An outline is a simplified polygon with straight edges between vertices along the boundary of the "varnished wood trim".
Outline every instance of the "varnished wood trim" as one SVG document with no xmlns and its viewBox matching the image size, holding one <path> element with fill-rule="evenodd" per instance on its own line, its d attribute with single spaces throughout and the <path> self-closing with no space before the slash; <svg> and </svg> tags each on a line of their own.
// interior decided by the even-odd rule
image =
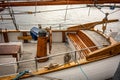
<svg viewBox="0 0 120 80">
<path fill-rule="evenodd" d="M 100 59 L 98 58 L 103 56 L 107 55 L 105 56 L 115 55 L 120 53 L 120 42 L 118 43 L 116 43 L 107 47 L 97 50 L 93 52 L 92 52 L 86 56 L 86 59 L 89 60 L 96 58 Z"/>
<path fill-rule="evenodd" d="M 66 35 L 65 37 L 65 32 L 62 32 L 62 42 L 65 42 L 66 37 L 65 39 Z"/>
<path fill-rule="evenodd" d="M 70 1 L 62 0 L 55 0 L 53 1 L 30 1 L 24 2 L 26 1 L 20 2 L 14 2 L 16 1 L 12 2 L 8 2 L 0 3 L 0 7 L 13 6 L 37 6 L 50 5 L 61 5 L 74 4 L 94 4 L 94 2 L 95 4 L 94 0 L 68 0 Z M 96 3 L 98 4 L 111 3 L 120 3 L 120 1 L 118 0 L 98 0 Z"/>
</svg>

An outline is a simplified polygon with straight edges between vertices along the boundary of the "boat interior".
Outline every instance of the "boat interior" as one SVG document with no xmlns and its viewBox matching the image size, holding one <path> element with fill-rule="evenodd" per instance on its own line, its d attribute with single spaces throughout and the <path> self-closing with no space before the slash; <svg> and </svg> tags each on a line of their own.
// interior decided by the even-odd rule
<svg viewBox="0 0 120 80">
<path fill-rule="evenodd" d="M 106 34 L 107 26 L 110 24 L 119 23 L 120 18 L 116 19 L 108 19 L 108 13 L 103 14 L 105 16 L 102 20 L 98 21 L 93 21 L 86 23 L 74 25 L 62 29 L 61 25 L 58 26 L 58 29 L 52 29 L 55 28 L 51 26 L 49 27 L 44 27 L 43 28 L 41 24 L 38 24 L 36 28 L 32 26 L 32 28 L 28 30 L 20 30 L 20 24 L 18 28 L 18 25 L 15 19 L 16 19 L 14 15 L 22 14 L 26 13 L 25 12 L 17 13 L 13 11 L 12 7 L 33 6 L 40 6 L 57 5 L 61 5 L 82 4 L 89 4 L 88 7 L 110 7 L 110 5 L 104 5 L 96 6 L 99 4 L 103 4 L 110 3 L 119 4 L 120 2 L 119 0 L 92 0 L 94 1 L 88 0 L 61 0 L 63 1 L 55 0 L 34 0 L 2 0 L 1 2 L 0 0 L 0 5 L 1 25 L 4 25 L 3 21 L 8 20 L 12 20 L 15 29 L 0 28 L 0 80 L 54 80 L 66 80 L 75 79 L 71 76 L 72 77 L 68 78 L 69 75 L 64 75 L 58 76 L 58 74 L 62 74 L 62 70 L 64 72 L 68 69 L 67 73 L 71 69 L 80 67 L 81 75 L 82 76 L 84 76 L 81 80 L 92 80 L 90 79 L 99 80 L 98 77 L 99 76 L 90 78 L 90 77 L 95 75 L 88 75 L 88 72 L 89 74 L 91 68 L 89 68 L 87 73 L 86 65 L 88 68 L 90 64 L 91 65 L 94 66 L 94 65 L 99 66 L 97 64 L 101 63 L 100 66 L 105 62 L 107 63 L 104 65 L 110 66 L 106 64 L 108 63 L 111 64 L 115 67 L 111 68 L 113 72 L 108 76 L 101 78 L 101 80 L 108 80 L 107 78 L 109 78 L 113 77 L 118 65 L 119 65 L 120 59 L 120 41 L 119 41 L 114 38 L 117 33 L 112 32 L 111 28 L 110 30 L 108 30 L 112 33 L 108 35 Z M 1 13 L 7 8 L 9 8 L 9 14 L 12 18 L 3 18 L 3 15 L 9 15 L 6 13 Z M 96 29 L 96 26 L 101 26 L 102 24 L 102 30 Z M 120 6 L 114 5 L 114 7 L 120 8 Z M 34 12 L 27 12 L 29 14 L 33 14 Z M 35 14 L 40 12 L 35 10 Z M 119 34 L 116 38 L 120 38 Z M 66 76 L 68 77 L 63 78 L 61 77 Z M 77 77 L 76 80 L 80 80 Z M 95 68 L 93 70 L 97 68 L 93 67 Z M 108 71 L 110 71 L 109 68 Z M 67 12 L 67 7 L 66 10 Z M 95 74 L 97 73 L 92 73 Z"/>
</svg>

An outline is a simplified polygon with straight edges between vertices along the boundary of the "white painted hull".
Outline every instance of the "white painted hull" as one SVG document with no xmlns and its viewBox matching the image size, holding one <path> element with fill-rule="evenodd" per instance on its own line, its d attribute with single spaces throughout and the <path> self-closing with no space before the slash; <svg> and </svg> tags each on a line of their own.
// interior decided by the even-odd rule
<svg viewBox="0 0 120 80">
<path fill-rule="evenodd" d="M 80 65 L 80 66 L 72 67 L 72 68 L 65 69 L 60 71 L 52 72 L 47 74 L 44 74 L 45 76 L 55 77 L 55 78 L 58 78 L 63 80 L 104 80 L 110 77 L 112 77 L 114 74 L 120 61 L 120 55 L 118 55 L 110 58 L 104 59 L 99 61 L 95 61 L 95 62 L 87 63 L 88 64 Z M 12 39 L 14 39 L 15 41 L 17 41 L 17 36 L 22 34 L 18 34 L 18 35 L 15 34 L 11 34 L 13 37 L 10 37 L 10 41 L 14 41 Z M 29 77 L 28 80 L 39 80 L 39 77 L 31 79 Z M 81 70 L 82 69 L 85 73 L 87 75 L 88 79 L 85 76 Z M 60 39 L 60 41 L 59 42 L 62 42 L 61 40 L 63 39 Z M 16 37 L 16 38 L 13 38 L 13 37 Z M 57 41 L 57 40 L 54 40 L 54 41 Z M 15 36 L 12 35 L 15 35 Z M 56 36 L 56 35 L 53 35 Z M 61 38 L 62 36 L 60 37 Z M 10 36 L 10 34 L 9 35 Z M 37 79 L 38 78 L 38 79 Z"/>
<path fill-rule="evenodd" d="M 84 65 L 77 66 L 72 68 L 67 69 L 55 72 L 53 72 L 45 75 L 48 76 L 53 77 L 65 80 L 87 80 L 87 79 L 83 73 L 82 74 L 81 67 L 82 69 L 86 74 L 89 80 L 104 80 L 113 76 L 117 68 L 120 61 L 120 55 L 116 56 L 109 58 L 94 62 L 89 63 Z"/>
<path fill-rule="evenodd" d="M 52 77 L 64 80 L 104 80 L 113 76 L 117 68 L 120 61 L 120 55 L 119 55 L 117 56 L 116 56 L 109 58 L 94 62 L 93 62 L 86 64 L 78 66 L 71 68 L 66 69 L 59 71 L 54 72 L 46 74 L 44 75 L 47 76 Z M 26 80 L 38 80 L 41 78 L 39 77 L 33 77 L 25 79 Z M 85 73 L 87 75 L 88 79 L 87 79 L 81 70 L 82 67 L 82 69 Z"/>
</svg>

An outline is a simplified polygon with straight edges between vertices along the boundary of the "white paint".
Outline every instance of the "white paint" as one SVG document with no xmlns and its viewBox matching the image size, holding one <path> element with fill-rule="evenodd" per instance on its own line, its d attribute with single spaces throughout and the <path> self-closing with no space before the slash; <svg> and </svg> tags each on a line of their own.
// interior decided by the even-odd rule
<svg viewBox="0 0 120 80">
<path fill-rule="evenodd" d="M 17 64 L 7 64 L 9 65 L 0 65 L 0 76 L 4 75 L 13 74 L 17 72 Z M 5 58 L 0 58 L 0 64 L 13 62 L 14 63 L 16 62 L 16 58 L 12 58 L 8 57 L 10 58 L 6 57 L 8 58 L 3 57 Z"/>
<path fill-rule="evenodd" d="M 15 32 L 12 33 L 12 32 L 9 33 L 8 34 L 8 38 L 10 42 L 21 42 L 23 40 L 18 40 L 18 36 L 22 36 L 23 35 L 18 32 L 19 33 Z"/>
<path fill-rule="evenodd" d="M 52 41 L 55 42 L 62 42 L 62 32 L 53 32 L 52 35 Z"/>
<path fill-rule="evenodd" d="M 81 65 L 76 67 L 71 68 L 62 70 L 60 71 L 58 71 L 50 73 L 44 75 L 47 76 L 58 78 L 64 80 L 87 80 L 86 78 L 81 71 L 80 66 L 81 66 L 82 69 L 86 74 L 89 80 L 104 80 L 108 78 L 109 78 L 114 75 L 115 72 L 120 61 L 120 55 L 116 56 L 102 60 L 86 64 L 85 65 Z"/>
<path fill-rule="evenodd" d="M 81 65 L 67 69 L 66 69 L 59 71 L 54 72 L 46 74 L 43 76 L 47 76 L 60 79 L 65 80 L 104 80 L 113 76 L 117 68 L 120 61 L 120 55 L 116 56 L 102 60 L 90 63 L 83 65 Z M 24 79 L 21 80 L 45 80 L 40 78 L 42 77 L 38 76 L 35 76 L 37 77 L 31 77 Z M 85 73 L 87 75 L 88 79 L 86 78 L 81 70 L 82 67 L 82 69 Z"/>
</svg>

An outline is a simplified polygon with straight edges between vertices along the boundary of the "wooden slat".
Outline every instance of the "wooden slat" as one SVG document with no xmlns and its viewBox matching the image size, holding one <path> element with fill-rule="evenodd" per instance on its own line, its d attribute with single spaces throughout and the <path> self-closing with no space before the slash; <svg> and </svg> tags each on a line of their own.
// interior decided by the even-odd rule
<svg viewBox="0 0 120 80">
<path fill-rule="evenodd" d="M 81 31 L 77 31 L 79 32 L 77 33 L 78 35 L 87 47 L 89 47 L 96 46 L 92 40 L 85 34 Z M 97 47 L 93 48 L 90 49 L 92 52 L 98 49 Z"/>
<path fill-rule="evenodd" d="M 69 37 L 72 41 L 76 49 L 78 50 L 83 49 L 88 47 L 84 44 L 84 43 L 79 37 L 77 34 L 69 33 L 68 35 Z M 81 51 L 85 54 L 83 55 L 86 55 L 91 52 L 90 51 L 89 49 L 87 50 L 88 49 Z"/>
</svg>

